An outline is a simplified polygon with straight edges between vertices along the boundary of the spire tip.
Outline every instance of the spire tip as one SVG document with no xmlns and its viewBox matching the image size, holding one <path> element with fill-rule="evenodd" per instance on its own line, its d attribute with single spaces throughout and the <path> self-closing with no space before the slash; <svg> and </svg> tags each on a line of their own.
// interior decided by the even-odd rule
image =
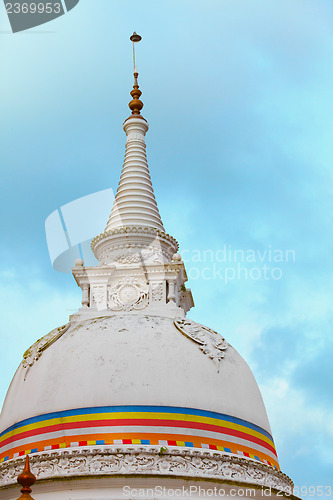
<svg viewBox="0 0 333 500">
<path fill-rule="evenodd" d="M 143 102 L 139 99 L 142 93 L 139 89 L 138 80 L 138 73 L 135 60 L 135 43 L 141 42 L 142 37 L 135 32 L 134 32 L 130 39 L 133 43 L 133 56 L 134 78 L 134 84 L 133 89 L 130 93 L 133 99 L 129 104 L 129 108 L 131 109 L 133 115 L 140 116 L 140 112 L 143 107 Z"/>
</svg>

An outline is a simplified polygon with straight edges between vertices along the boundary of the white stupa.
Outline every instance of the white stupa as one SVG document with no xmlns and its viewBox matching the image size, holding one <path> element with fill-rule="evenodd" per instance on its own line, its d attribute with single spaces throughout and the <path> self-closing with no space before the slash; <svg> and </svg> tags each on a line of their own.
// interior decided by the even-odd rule
<svg viewBox="0 0 333 500">
<path fill-rule="evenodd" d="M 141 497 L 158 498 L 161 492 L 174 497 L 176 489 L 190 488 L 191 496 L 203 496 L 203 491 L 224 491 L 234 497 L 244 497 L 244 489 L 253 489 L 252 498 L 263 498 L 263 489 L 271 488 L 271 496 L 276 499 L 279 492 L 291 493 L 293 483 L 280 469 L 268 419 L 258 386 L 246 362 L 219 333 L 186 318 L 186 314 L 193 305 L 191 291 L 185 288 L 187 277 L 176 240 L 165 232 L 154 195 L 146 157 L 145 135 L 149 125 L 141 115 L 142 105 L 136 72 L 130 107 L 132 114 L 123 125 L 127 137 L 125 160 L 114 204 L 105 231 L 93 240 L 92 249 L 100 264 L 87 268 L 79 258 L 72 273 L 82 292 L 82 307 L 70 318 L 69 323 L 49 333 L 27 350 L 10 386 L 0 417 L 0 499 L 15 500 L 20 496 L 16 480 L 23 468 L 25 455 L 29 454 L 32 472 L 38 477 L 32 493 L 35 500 L 113 499 Z"/>
</svg>

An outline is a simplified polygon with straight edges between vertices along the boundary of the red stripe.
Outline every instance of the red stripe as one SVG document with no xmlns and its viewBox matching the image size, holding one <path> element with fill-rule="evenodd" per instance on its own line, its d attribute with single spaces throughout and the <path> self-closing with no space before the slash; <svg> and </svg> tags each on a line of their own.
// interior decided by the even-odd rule
<svg viewBox="0 0 333 500">
<path fill-rule="evenodd" d="M 163 427 L 167 426 L 170 427 L 207 430 L 213 432 L 235 436 L 257 444 L 271 451 L 276 455 L 275 448 L 266 442 L 254 436 L 241 431 L 224 427 L 198 422 L 185 421 L 165 420 L 135 419 L 103 419 L 105 420 L 78 422 L 68 422 L 31 430 L 8 438 L 2 442 L 1 447 L 5 446 L 5 445 L 24 438 L 66 429 L 81 429 L 95 427 L 103 427 L 124 426 L 137 425 L 135 426 Z"/>
</svg>

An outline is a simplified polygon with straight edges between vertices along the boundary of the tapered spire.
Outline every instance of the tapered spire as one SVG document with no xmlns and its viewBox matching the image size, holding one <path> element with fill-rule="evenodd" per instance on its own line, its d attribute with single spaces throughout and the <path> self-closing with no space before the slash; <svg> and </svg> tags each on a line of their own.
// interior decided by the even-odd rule
<svg viewBox="0 0 333 500">
<path fill-rule="evenodd" d="M 22 495 L 20 496 L 18 500 L 33 500 L 33 499 L 30 494 L 32 490 L 31 489 L 30 487 L 36 482 L 36 477 L 31 473 L 29 459 L 29 455 L 26 455 L 25 467 L 22 473 L 18 476 L 17 480 L 18 482 L 22 487 L 21 491 Z"/>
<path fill-rule="evenodd" d="M 114 203 L 109 220 L 106 227 L 106 231 L 117 229 L 122 227 L 135 226 L 152 228 L 164 231 L 164 229 L 157 205 L 153 189 L 148 166 L 146 154 L 145 134 L 148 130 L 149 126 L 147 122 L 140 114 L 143 104 L 140 98 L 142 94 L 139 89 L 138 80 L 138 74 L 135 62 L 135 57 L 134 44 L 141 40 L 140 36 L 135 33 L 130 38 L 133 44 L 134 84 L 133 89 L 130 94 L 133 98 L 129 104 L 132 114 L 125 122 L 123 127 L 127 137 L 125 157 L 121 176 Z"/>
</svg>

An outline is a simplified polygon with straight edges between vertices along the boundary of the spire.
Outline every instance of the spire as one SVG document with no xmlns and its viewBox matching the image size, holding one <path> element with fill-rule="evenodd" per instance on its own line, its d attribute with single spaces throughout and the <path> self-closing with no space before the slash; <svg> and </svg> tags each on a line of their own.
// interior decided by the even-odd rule
<svg viewBox="0 0 333 500">
<path fill-rule="evenodd" d="M 123 227 L 133 226 L 142 227 L 147 227 L 164 231 L 164 229 L 157 205 L 153 189 L 147 161 L 146 152 L 145 135 L 149 127 L 147 121 L 139 114 L 144 105 L 140 99 L 141 93 L 138 83 L 138 74 L 135 63 L 135 55 L 134 44 L 141 40 L 141 37 L 135 33 L 130 38 L 133 44 L 134 84 L 133 89 L 130 94 L 134 99 L 128 104 L 133 113 L 124 123 L 123 128 L 127 135 L 127 139 L 125 157 L 121 176 L 114 203 L 109 220 L 106 227 L 106 231 L 114 230 Z"/>
<path fill-rule="evenodd" d="M 36 482 L 36 477 L 31 473 L 29 461 L 29 455 L 26 455 L 25 467 L 22 473 L 18 476 L 17 480 L 18 482 L 22 487 L 21 491 L 22 495 L 20 496 L 18 500 L 33 500 L 33 499 L 30 495 L 31 491 L 32 491 L 30 487 Z"/>
<path fill-rule="evenodd" d="M 169 317 L 182 317 L 193 305 L 192 293 L 183 286 L 187 279 L 185 268 L 178 251 L 178 242 L 170 235 L 165 232 L 155 198 L 147 162 L 145 136 L 149 126 L 147 122 L 140 114 L 143 105 L 140 99 L 141 93 L 137 81 L 138 73 L 135 63 L 134 44 L 142 39 L 135 32 L 131 38 L 133 45 L 134 85 L 131 95 L 134 99 L 128 104 L 133 113 L 122 125 L 127 137 L 125 156 L 122 172 L 111 213 L 105 231 L 93 239 L 91 246 L 95 256 L 99 262 L 98 266 L 84 267 L 81 261 L 76 263 L 73 273 L 75 280 L 82 290 L 82 307 L 77 314 L 77 318 L 87 317 L 91 318 L 126 312 L 149 314 L 163 311 Z"/>
</svg>

